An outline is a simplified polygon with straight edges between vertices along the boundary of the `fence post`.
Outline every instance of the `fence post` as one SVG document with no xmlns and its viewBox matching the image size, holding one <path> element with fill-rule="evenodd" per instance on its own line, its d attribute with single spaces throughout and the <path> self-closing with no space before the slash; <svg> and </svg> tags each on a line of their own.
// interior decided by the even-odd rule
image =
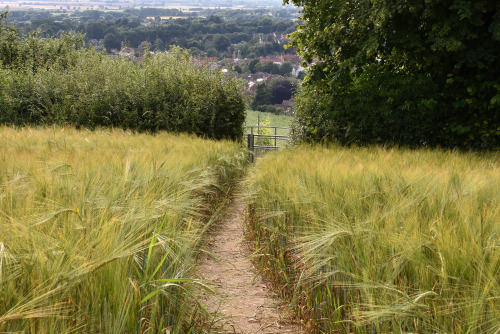
<svg viewBox="0 0 500 334">
<path fill-rule="evenodd" d="M 276 150 L 277 148 L 277 127 L 274 127 L 274 144 Z"/>
<path fill-rule="evenodd" d="M 255 161 L 254 160 L 254 134 L 252 133 L 253 134 L 248 134 L 248 141 L 249 157 L 251 162 Z"/>
</svg>

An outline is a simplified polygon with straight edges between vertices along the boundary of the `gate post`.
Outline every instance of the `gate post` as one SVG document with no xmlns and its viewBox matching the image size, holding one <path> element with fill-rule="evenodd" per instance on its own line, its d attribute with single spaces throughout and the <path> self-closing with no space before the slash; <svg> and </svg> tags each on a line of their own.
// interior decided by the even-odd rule
<svg viewBox="0 0 500 334">
<path fill-rule="evenodd" d="M 274 130 L 274 142 L 275 150 L 279 149 L 277 147 L 277 127 L 275 127 Z"/>
<path fill-rule="evenodd" d="M 248 136 L 248 141 L 249 157 L 251 162 L 255 161 L 254 160 L 254 133 L 246 135 Z"/>
</svg>

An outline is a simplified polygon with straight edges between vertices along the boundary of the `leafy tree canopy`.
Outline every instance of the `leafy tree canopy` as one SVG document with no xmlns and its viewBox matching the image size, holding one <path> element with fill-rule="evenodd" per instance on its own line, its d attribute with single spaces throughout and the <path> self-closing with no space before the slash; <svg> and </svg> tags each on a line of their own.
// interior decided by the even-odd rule
<svg viewBox="0 0 500 334">
<path fill-rule="evenodd" d="M 259 65 L 259 59 L 254 59 L 249 63 L 248 67 L 251 72 L 251 73 L 255 73 L 256 71 L 256 67 L 258 63 Z"/>
<path fill-rule="evenodd" d="M 219 51 L 225 51 L 230 45 L 231 47 L 231 42 L 227 36 L 218 34 L 220 35 L 216 35 L 214 39 L 214 44 L 215 48 Z"/>
<path fill-rule="evenodd" d="M 108 50 L 113 49 L 120 49 L 121 45 L 116 35 L 112 33 L 109 33 L 104 36 L 103 43 L 104 47 Z"/>
<path fill-rule="evenodd" d="M 298 116 L 296 123 L 296 131 L 301 139 L 334 141 L 363 144 L 380 142 L 410 145 L 423 145 L 488 149 L 500 149 L 500 3 L 496 0 L 409 0 L 403 1 L 381 0 L 284 0 L 303 8 L 302 15 L 303 24 L 291 36 L 292 44 L 309 64 L 319 59 L 311 68 L 297 102 Z"/>
<path fill-rule="evenodd" d="M 257 87 L 254 100 L 251 106 L 254 110 L 258 107 L 263 105 L 267 105 L 271 104 L 273 96 L 271 91 L 269 87 L 266 83 L 259 83 Z"/>
<path fill-rule="evenodd" d="M 157 51 L 167 50 L 173 45 L 192 50 L 194 55 L 205 54 L 209 48 L 215 48 L 217 56 L 230 57 L 233 51 L 240 51 L 241 58 L 250 58 L 285 53 L 294 54 L 294 49 L 284 50 L 283 45 L 287 42 L 284 34 L 295 30 L 295 23 L 291 18 L 296 17 L 295 12 L 287 10 L 285 12 L 257 9 L 252 11 L 211 9 L 200 12 L 180 12 L 176 9 L 149 8 L 129 9 L 120 12 L 98 11 L 78 11 L 71 13 L 60 13 L 54 14 L 31 11 L 17 11 L 10 14 L 10 20 L 17 23 L 21 34 L 27 34 L 38 29 L 40 37 L 57 37 L 72 31 L 83 33 L 86 42 L 100 47 L 100 43 L 96 43 L 93 39 L 104 40 L 107 50 L 119 48 L 123 44 L 136 49 L 144 40 L 153 43 L 151 49 Z M 147 26 L 140 25 L 144 21 L 148 22 Z M 267 33 L 260 32 L 264 27 Z M 159 39 L 162 43 L 154 43 Z"/>
<path fill-rule="evenodd" d="M 274 104 L 279 104 L 283 103 L 284 100 L 290 100 L 293 95 L 295 88 L 291 81 L 287 80 L 280 80 L 282 81 L 278 81 L 271 85 L 272 100 L 271 103 Z"/>
<path fill-rule="evenodd" d="M 32 72 L 36 72 L 41 68 L 57 64 L 63 68 L 67 67 L 74 62 L 75 51 L 83 48 L 84 44 L 83 35 L 81 34 L 70 33 L 61 35 L 60 38 L 40 38 L 38 29 L 24 37 L 20 36 L 15 26 L 8 23 L 9 12 L 0 12 L 0 66 L 7 68 L 19 68 L 26 69 Z"/>
</svg>

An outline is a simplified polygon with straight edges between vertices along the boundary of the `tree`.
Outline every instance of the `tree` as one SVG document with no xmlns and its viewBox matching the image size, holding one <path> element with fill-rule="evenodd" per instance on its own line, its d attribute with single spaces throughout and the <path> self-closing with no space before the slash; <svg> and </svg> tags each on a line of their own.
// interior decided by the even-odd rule
<svg viewBox="0 0 500 334">
<path fill-rule="evenodd" d="M 292 62 L 288 61 L 283 63 L 282 63 L 279 68 L 279 71 L 282 76 L 289 76 L 291 75 L 293 70 L 293 66 Z"/>
<path fill-rule="evenodd" d="M 143 41 L 139 44 L 138 48 L 145 49 L 147 48 L 148 49 L 152 48 L 151 47 L 151 43 L 148 41 Z"/>
<path fill-rule="evenodd" d="M 218 51 L 222 52 L 226 50 L 230 45 L 231 47 L 231 42 L 228 37 L 227 37 L 224 35 L 216 35 L 214 39 L 214 46 Z"/>
<path fill-rule="evenodd" d="M 500 143 L 500 22 L 498 0 L 444 0 L 422 1 L 354 1 L 284 0 L 303 7 L 302 19 L 305 24 L 298 26 L 298 31 L 291 35 L 292 44 L 309 64 L 316 58 L 320 59 L 309 70 L 302 89 L 296 101 L 297 113 L 297 133 L 301 139 L 334 141 L 365 144 L 381 142 L 408 145 L 423 145 L 488 149 L 499 149 Z"/>
<path fill-rule="evenodd" d="M 278 81 L 271 85 L 271 89 L 272 97 L 271 104 L 282 104 L 283 100 L 290 100 L 295 90 L 295 88 L 292 83 L 288 80 L 280 80 L 282 81 Z"/>
<path fill-rule="evenodd" d="M 244 71 L 242 69 L 239 65 L 235 65 L 234 67 L 234 71 L 238 73 L 239 74 L 240 74 Z"/>
<path fill-rule="evenodd" d="M 61 68 L 66 68 L 74 62 L 75 56 L 75 51 L 84 47 L 84 38 L 82 34 L 71 33 L 69 34 L 63 34 L 58 38 L 41 38 L 39 29 L 25 36 L 20 36 L 15 26 L 8 23 L 8 12 L 0 12 L 0 67 L 27 70 L 34 74 L 41 68 L 46 69 L 55 64 Z"/>
<path fill-rule="evenodd" d="M 217 57 L 218 54 L 216 49 L 212 47 L 210 48 L 208 48 L 206 52 L 207 52 L 207 56 L 210 57 Z"/>
<path fill-rule="evenodd" d="M 113 33 L 109 33 L 104 36 L 103 43 L 104 46 L 108 51 L 112 49 L 120 49 L 121 45 L 119 38 L 114 34 Z"/>
<path fill-rule="evenodd" d="M 266 83 L 260 83 L 262 84 L 258 84 L 256 91 L 254 100 L 251 106 L 255 110 L 260 106 L 264 105 L 268 105 L 271 104 L 272 98 L 272 94 L 270 89 Z"/>
<path fill-rule="evenodd" d="M 270 61 L 266 61 L 268 62 L 263 63 L 262 68 L 258 71 L 260 71 L 273 74 L 279 74 L 280 72 L 280 66 Z"/>
<path fill-rule="evenodd" d="M 215 15 L 211 15 L 208 19 L 208 22 L 212 23 L 221 24 L 224 22 L 222 18 L 219 16 Z"/>
<path fill-rule="evenodd" d="M 277 107 L 273 105 L 260 105 L 262 106 L 258 106 L 256 109 L 261 112 L 272 113 L 278 115 L 283 114 L 284 110 L 283 108 Z"/>
<path fill-rule="evenodd" d="M 106 28 L 104 23 L 102 22 L 98 22 L 96 23 L 92 23 L 87 25 L 85 29 L 86 34 L 87 38 L 92 39 L 100 39 L 104 38 Z"/>
<path fill-rule="evenodd" d="M 251 73 L 256 73 L 256 65 L 260 63 L 259 59 L 254 59 L 249 63 L 248 67 Z"/>
<path fill-rule="evenodd" d="M 9 66 L 13 64 L 20 53 L 21 47 L 16 28 L 14 26 L 7 23 L 9 14 L 6 10 L 5 12 L 0 12 L 0 65 L 4 65 Z"/>
<path fill-rule="evenodd" d="M 156 51 L 160 51 L 164 49 L 164 43 L 162 39 L 158 37 L 154 40 L 153 49 Z"/>
<path fill-rule="evenodd" d="M 192 47 L 189 49 L 189 53 L 194 56 L 197 56 L 202 54 L 201 50 L 200 50 L 196 47 Z"/>
</svg>

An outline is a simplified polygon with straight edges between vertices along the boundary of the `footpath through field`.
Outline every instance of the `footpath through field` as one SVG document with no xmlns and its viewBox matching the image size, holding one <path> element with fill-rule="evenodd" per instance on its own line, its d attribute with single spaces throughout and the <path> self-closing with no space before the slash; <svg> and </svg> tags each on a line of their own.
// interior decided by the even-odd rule
<svg viewBox="0 0 500 334">
<path fill-rule="evenodd" d="M 223 324 L 222 333 L 300 333 L 299 327 L 288 320 L 283 313 L 283 302 L 271 297 L 271 292 L 250 261 L 250 251 L 244 239 L 243 214 L 245 205 L 242 199 L 236 198 L 232 203 L 225 218 L 212 232 L 209 250 L 211 256 L 205 255 L 201 258 L 199 269 L 199 277 L 214 284 L 217 295 L 201 295 L 200 299 L 211 313 L 217 317 L 216 321 L 219 326 Z"/>
</svg>

